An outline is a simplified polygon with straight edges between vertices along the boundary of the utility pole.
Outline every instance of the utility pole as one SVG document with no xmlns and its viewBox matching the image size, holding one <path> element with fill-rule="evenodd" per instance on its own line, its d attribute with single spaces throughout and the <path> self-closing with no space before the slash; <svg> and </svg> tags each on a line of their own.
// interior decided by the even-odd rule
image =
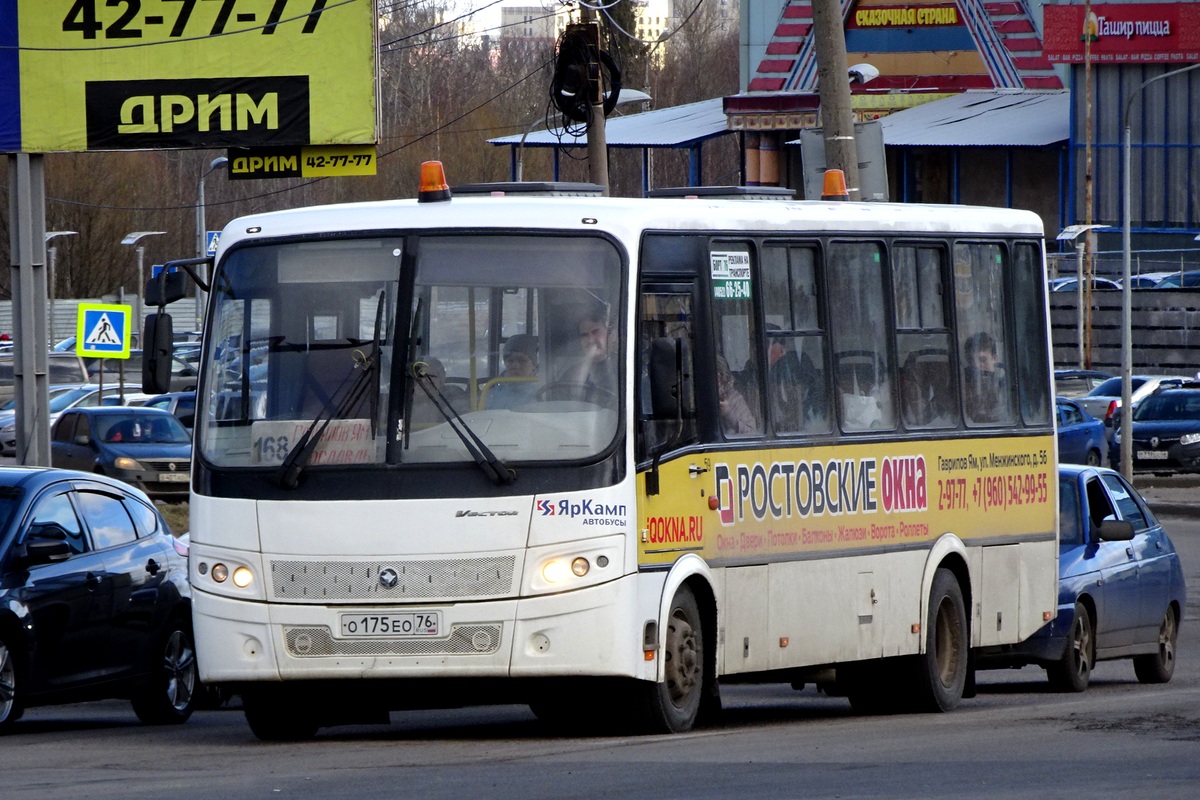
<svg viewBox="0 0 1200 800">
<path fill-rule="evenodd" d="M 825 138 L 825 161 L 827 169 L 839 169 L 843 171 L 851 200 L 861 200 L 857 150 L 854 135 L 854 118 L 852 108 L 841 0 L 812 0 L 813 32 L 817 62 L 821 120 Z"/>
<path fill-rule="evenodd" d="M 606 132 L 605 127 L 603 74 L 600 61 L 600 46 L 599 25 L 595 9 L 581 3 L 581 22 L 589 26 L 588 59 L 587 67 L 588 79 L 587 84 L 589 111 L 587 122 L 587 147 L 589 167 L 589 175 L 592 182 L 602 187 L 604 196 L 609 196 L 609 189 Z"/>
</svg>

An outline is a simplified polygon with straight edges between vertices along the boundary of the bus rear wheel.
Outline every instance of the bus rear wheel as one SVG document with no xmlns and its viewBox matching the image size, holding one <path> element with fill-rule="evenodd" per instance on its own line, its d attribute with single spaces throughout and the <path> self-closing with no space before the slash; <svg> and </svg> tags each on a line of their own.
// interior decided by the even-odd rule
<svg viewBox="0 0 1200 800">
<path fill-rule="evenodd" d="M 660 683 L 646 684 L 641 687 L 640 710 L 644 728 L 649 732 L 676 733 L 689 731 L 694 725 L 701 707 L 706 681 L 712 679 L 707 673 L 706 643 L 700 611 L 692 590 L 685 585 L 680 587 L 673 598 L 667 620 L 662 652 L 664 663 L 664 680 Z"/>
<path fill-rule="evenodd" d="M 967 680 L 969 643 L 965 606 L 961 586 L 952 571 L 940 567 L 935 573 L 930 592 L 929 612 L 925 630 L 925 652 L 917 656 L 915 661 L 914 700 L 917 711 L 942 712 L 953 710 L 961 701 Z"/>
<path fill-rule="evenodd" d="M 275 686 L 262 686 L 251 689 L 245 689 L 242 694 L 244 712 L 251 731 L 261 740 L 271 742 L 292 742 L 310 740 L 316 733 L 320 726 L 310 704 L 306 704 L 303 698 L 295 691 Z"/>
</svg>

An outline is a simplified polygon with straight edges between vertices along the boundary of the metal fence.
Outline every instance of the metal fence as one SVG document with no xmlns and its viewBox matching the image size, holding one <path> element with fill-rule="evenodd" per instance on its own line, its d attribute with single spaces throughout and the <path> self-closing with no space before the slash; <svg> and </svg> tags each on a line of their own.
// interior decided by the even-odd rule
<svg viewBox="0 0 1200 800">
<path fill-rule="evenodd" d="M 1139 289 L 1131 292 L 1131 335 L 1133 372 L 1147 374 L 1196 375 L 1200 370 L 1200 291 L 1193 289 Z M 1090 368 L 1119 375 L 1122 359 L 1121 305 L 1123 293 L 1118 291 L 1096 291 L 1091 294 L 1091 321 L 1084 331 L 1085 352 L 1090 349 Z M 1076 292 L 1051 292 L 1050 297 L 1050 313 L 1055 367 L 1075 368 L 1080 366 L 1079 306 Z"/>
</svg>

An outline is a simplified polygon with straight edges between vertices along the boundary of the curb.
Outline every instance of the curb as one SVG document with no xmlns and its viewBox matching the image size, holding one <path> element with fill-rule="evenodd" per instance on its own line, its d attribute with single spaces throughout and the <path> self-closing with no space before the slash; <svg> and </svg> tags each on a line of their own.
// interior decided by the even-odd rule
<svg viewBox="0 0 1200 800">
<path fill-rule="evenodd" d="M 1161 501 L 1157 501 L 1147 498 L 1147 503 L 1156 515 L 1195 518 L 1200 518 L 1200 508 L 1196 504 L 1192 504 L 1177 502 Z"/>
</svg>

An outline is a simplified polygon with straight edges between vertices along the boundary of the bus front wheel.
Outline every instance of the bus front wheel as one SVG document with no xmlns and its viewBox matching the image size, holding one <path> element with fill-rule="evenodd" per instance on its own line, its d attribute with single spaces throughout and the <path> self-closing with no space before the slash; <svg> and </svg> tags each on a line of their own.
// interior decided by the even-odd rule
<svg viewBox="0 0 1200 800">
<path fill-rule="evenodd" d="M 964 600 L 961 587 L 955 575 L 949 569 L 939 568 L 936 572 L 931 586 L 929 612 L 925 630 L 926 640 L 925 652 L 915 657 L 915 697 L 918 711 L 946 712 L 955 708 L 962 698 L 967 679 L 969 642 Z"/>
<path fill-rule="evenodd" d="M 700 611 L 692 590 L 685 585 L 680 587 L 673 598 L 667 620 L 662 652 L 664 663 L 664 682 L 644 685 L 642 692 L 642 716 L 648 731 L 673 733 L 686 732 L 692 728 L 699 713 L 705 688 L 706 670 L 705 636 Z"/>
<path fill-rule="evenodd" d="M 262 686 L 243 690 L 242 697 L 244 712 L 251 731 L 262 741 L 273 742 L 292 742 L 310 740 L 320 727 L 311 709 L 297 692 L 275 686 Z"/>
</svg>

